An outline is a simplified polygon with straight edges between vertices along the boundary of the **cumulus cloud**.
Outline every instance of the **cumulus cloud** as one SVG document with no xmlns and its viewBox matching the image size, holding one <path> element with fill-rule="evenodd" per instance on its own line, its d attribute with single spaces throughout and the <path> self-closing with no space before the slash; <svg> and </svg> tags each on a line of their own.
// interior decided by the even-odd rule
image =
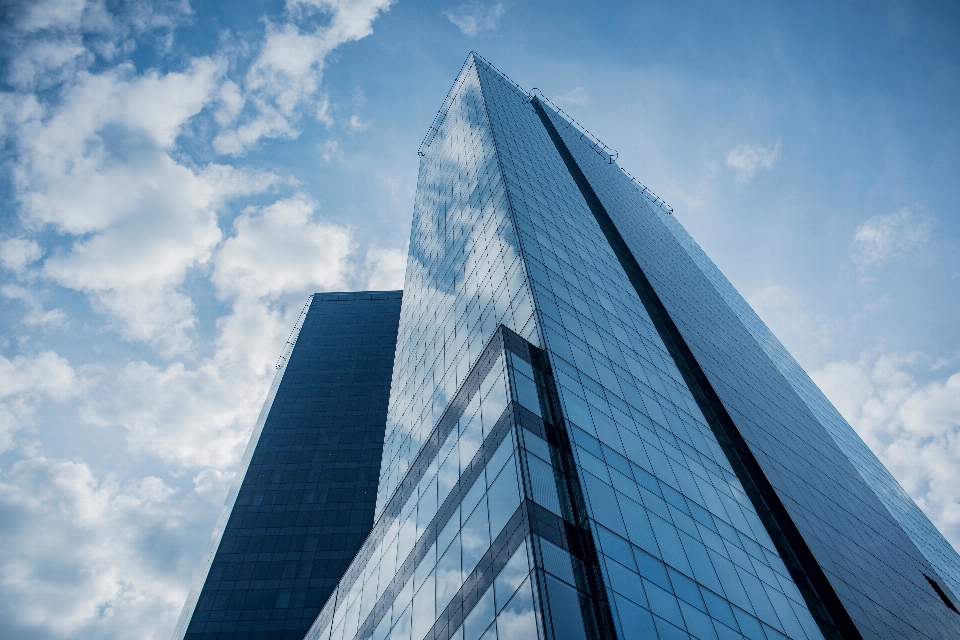
<svg viewBox="0 0 960 640">
<path fill-rule="evenodd" d="M 19 274 L 23 272 L 27 266 L 40 259 L 44 252 L 37 242 L 24 238 L 10 238 L 0 242 L 0 264 L 9 269 Z"/>
<path fill-rule="evenodd" d="M 0 475 L 0 567 L 0 635 L 7 637 L 35 637 L 41 629 L 44 636 L 99 638 L 169 638 L 177 614 L 186 595 L 185 576 L 190 570 L 184 561 L 194 555 L 182 548 L 183 532 L 197 516 L 198 506 L 210 510 L 209 503 L 195 498 L 178 499 L 175 491 L 158 477 L 148 476 L 123 484 L 111 478 L 98 478 L 85 463 L 37 457 L 19 461 Z M 144 626 L 144 619 L 155 622 Z"/>
<path fill-rule="evenodd" d="M 86 4 L 85 0 L 38 0 L 37 2 L 21 4 L 15 13 L 14 22 L 19 29 L 29 32 L 49 29 L 74 28 L 79 26 Z"/>
<path fill-rule="evenodd" d="M 402 249 L 371 247 L 367 253 L 364 266 L 365 276 L 365 288 L 369 290 L 391 290 L 402 289 L 404 280 L 407 258 L 407 251 Z"/>
<path fill-rule="evenodd" d="M 589 100 L 589 96 L 586 90 L 582 87 L 578 86 L 568 92 L 557 97 L 554 101 L 559 104 L 585 105 Z"/>
<path fill-rule="evenodd" d="M 352 132 L 358 132 L 363 131 L 369 128 L 370 124 L 361 120 L 358 115 L 354 114 L 350 118 L 346 124 L 347 129 Z"/>
<path fill-rule="evenodd" d="M 49 86 L 51 82 L 66 80 L 70 71 L 84 68 L 96 57 L 109 63 L 135 48 L 135 38 L 151 32 L 169 31 L 190 17 L 192 10 L 188 0 L 156 0 L 152 2 L 104 2 L 96 0 L 37 0 L 32 2 L 6 3 L 3 28 L 5 42 L 11 50 L 7 79 L 17 88 Z"/>
<path fill-rule="evenodd" d="M 298 135 L 297 122 L 304 108 L 314 101 L 313 110 L 320 122 L 330 123 L 326 102 L 319 96 L 322 76 L 328 55 L 342 44 L 361 39 L 372 33 L 372 24 L 380 13 L 389 9 L 393 0 L 289 0 L 287 6 L 291 20 L 278 25 L 268 21 L 265 40 L 256 59 L 246 74 L 243 85 L 245 95 L 254 107 L 253 114 L 234 129 L 222 131 L 213 142 L 219 154 L 239 155 L 264 138 L 293 138 Z M 306 29 L 301 27 L 297 18 L 318 11 L 329 15 L 327 25 Z"/>
<path fill-rule="evenodd" d="M 489 5 L 484 5 L 478 2 L 470 2 L 444 11 L 443 14 L 467 36 L 472 37 L 483 31 L 496 30 L 500 19 L 506 11 L 505 5 L 499 2 Z"/>
<path fill-rule="evenodd" d="M 315 204 L 303 196 L 296 196 L 260 209 L 249 209 L 239 216 L 234 223 L 235 234 L 226 240 L 218 253 L 212 279 L 222 295 L 230 297 L 274 299 L 282 295 L 296 292 L 307 293 L 311 290 L 325 290 L 345 287 L 349 267 L 348 258 L 355 248 L 350 229 L 317 219 Z"/>
<path fill-rule="evenodd" d="M 9 299 L 21 301 L 27 309 L 27 313 L 21 320 L 24 324 L 32 326 L 40 326 L 45 328 L 64 327 L 67 323 L 67 317 L 62 309 L 45 310 L 35 294 L 29 289 L 15 285 L 4 285 L 0 290 L 3 296 Z"/>
<path fill-rule="evenodd" d="M 67 233 L 81 234 L 100 230 L 120 221 L 161 190 L 153 171 L 164 171 L 163 161 L 183 127 L 209 100 L 223 68 L 221 63 L 205 58 L 196 60 L 184 71 L 137 76 L 132 64 L 123 64 L 99 75 L 86 74 L 74 85 L 68 88 L 61 103 L 36 114 L 20 124 L 17 138 L 18 162 L 13 172 L 23 216 L 33 224 L 50 224 Z M 153 186 L 154 193 L 143 194 Z"/>
<path fill-rule="evenodd" d="M 910 207 L 905 207 L 898 212 L 874 217 L 867 220 L 857 228 L 850 246 L 850 255 L 853 262 L 861 269 L 882 266 L 896 259 L 917 253 L 925 247 L 930 239 L 934 219 L 918 213 Z"/>
<path fill-rule="evenodd" d="M 221 349 L 214 358 L 205 359 L 199 366 L 189 368 L 179 362 L 163 367 L 140 361 L 129 363 L 108 383 L 112 393 L 92 398 L 84 404 L 80 414 L 87 423 L 104 427 L 117 425 L 124 429 L 128 446 L 132 453 L 154 455 L 178 473 L 209 469 L 224 473 L 236 467 L 264 398 L 272 371 L 272 358 L 276 357 L 292 322 L 278 313 L 247 306 L 245 316 L 230 316 L 231 329 L 249 341 L 248 345 L 231 344 L 239 351 L 233 354 Z"/>
<path fill-rule="evenodd" d="M 957 489 L 960 485 L 960 371 L 943 377 L 927 355 L 915 354 L 863 354 L 857 362 L 835 362 L 812 374 L 813 378 L 844 416 L 955 548 L 960 548 L 960 502 L 957 498 Z"/>
<path fill-rule="evenodd" d="M 22 220 L 30 228 L 48 227 L 75 239 L 68 249 L 45 260 L 44 273 L 61 285 L 90 294 L 97 307 L 115 319 L 125 337 L 149 342 L 170 355 L 188 349 L 194 321 L 192 301 L 178 289 L 189 269 L 207 261 L 221 237 L 216 213 L 229 198 L 261 191 L 276 181 L 275 177 L 218 165 L 195 168 L 173 159 L 174 143 L 187 122 L 211 100 L 223 69 L 222 63 L 204 57 L 193 61 L 184 71 L 137 76 L 132 66 L 125 63 L 98 75 L 86 74 L 75 84 L 65 90 L 60 104 L 31 112 L 18 128 L 15 141 L 18 153 L 13 175 Z M 37 254 L 35 243 L 18 239 L 5 242 L 1 254 L 6 266 L 20 267 Z"/>
<path fill-rule="evenodd" d="M 10 359 L 0 355 L 0 453 L 14 447 L 14 436 L 20 430 L 34 425 L 36 408 L 45 400 L 62 402 L 74 397 L 82 390 L 84 383 L 66 359 L 49 350 L 33 356 L 20 355 Z"/>
<path fill-rule="evenodd" d="M 133 202 L 123 219 L 75 242 L 70 251 L 46 260 L 45 273 L 61 285 L 91 294 L 98 306 L 119 322 L 122 333 L 128 338 L 147 341 L 168 355 L 185 351 L 191 345 L 190 332 L 195 322 L 192 299 L 178 289 L 190 268 L 207 262 L 222 236 L 217 219 L 217 210 L 228 197 L 259 190 L 273 181 L 273 177 L 253 175 L 227 167 L 210 167 L 198 172 L 179 165 L 166 155 L 157 155 L 144 171 L 153 173 L 154 182 L 132 179 L 128 184 Z"/>
<path fill-rule="evenodd" d="M 33 40 L 25 45 L 19 55 L 10 61 L 7 73 L 7 80 L 14 86 L 21 89 L 31 88 L 38 85 L 42 87 L 51 85 L 66 79 L 68 74 L 76 71 L 78 67 L 83 66 L 89 62 L 90 55 L 78 34 L 65 38 Z"/>
<path fill-rule="evenodd" d="M 324 162 L 329 162 L 336 156 L 339 145 L 339 141 L 334 139 L 325 141 L 320 147 L 321 156 Z"/>
<path fill-rule="evenodd" d="M 781 143 L 779 139 L 773 147 L 764 147 L 758 144 L 740 144 L 730 151 L 726 158 L 726 165 L 735 171 L 738 184 L 748 184 L 760 170 L 771 170 L 776 164 L 780 156 Z"/>
<path fill-rule="evenodd" d="M 231 301 L 231 312 L 217 320 L 218 333 L 213 354 L 192 368 L 179 361 L 165 366 L 139 361 L 130 363 L 110 382 L 112 393 L 87 400 L 81 413 L 87 422 L 104 427 L 118 425 L 126 431 L 130 450 L 157 456 L 170 467 L 181 471 L 214 470 L 221 473 L 233 469 L 239 460 L 273 375 L 276 358 L 308 294 L 318 290 L 347 288 L 354 267 L 350 259 L 355 249 L 351 230 L 318 219 L 315 204 L 301 195 L 260 208 L 249 208 L 235 220 L 233 232 L 214 253 L 211 280 L 223 300 Z M 284 295 L 292 299 L 289 305 L 273 304 Z"/>
<path fill-rule="evenodd" d="M 5 59 L 0 68 L 8 90 L 0 91 L 0 131 L 11 188 L 6 203 L 20 218 L 0 240 L 0 265 L 9 281 L 0 288 L 0 299 L 24 315 L 6 314 L 23 338 L 0 357 L 0 451 L 14 451 L 0 473 L 0 637 L 168 638 L 203 548 L 276 369 L 274 364 L 309 292 L 402 279 L 402 265 L 392 251 L 378 249 L 358 256 L 352 229 L 325 221 L 315 202 L 298 192 L 291 178 L 245 168 L 238 158 L 264 137 L 295 137 L 302 116 L 332 126 L 337 112 L 324 91 L 321 74 L 338 45 L 365 37 L 391 0 L 289 0 L 282 14 L 264 17 L 265 35 L 237 57 L 227 33 L 219 52 L 171 64 L 164 56 L 174 29 L 192 11 L 184 0 L 124 3 L 42 0 L 11 6 L 0 42 Z M 68 429 L 86 437 L 123 438 L 131 464 L 45 458 L 46 443 L 23 434 L 56 435 Z M 80 352 L 88 360 L 73 364 L 51 349 L 16 353 L 45 339 L 43 331 L 55 328 L 73 338 L 79 325 L 91 344 Z M 147 37 L 158 68 L 144 71 L 128 60 Z M 348 131 L 367 127 L 354 106 L 355 118 L 338 123 Z M 205 155 L 210 147 L 235 158 L 213 163 Z M 333 139 L 318 152 L 334 157 L 338 145 Z M 119 479 L 95 465 L 103 464 L 126 476 Z M 83 297 L 102 315 L 86 315 Z M 116 333 L 140 344 L 114 344 Z M 97 362 L 105 351 L 120 364 Z"/>
</svg>

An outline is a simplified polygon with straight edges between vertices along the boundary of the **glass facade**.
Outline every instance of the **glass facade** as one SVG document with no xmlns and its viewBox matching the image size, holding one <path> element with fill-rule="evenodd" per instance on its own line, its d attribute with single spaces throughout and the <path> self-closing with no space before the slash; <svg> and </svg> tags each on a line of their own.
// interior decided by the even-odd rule
<svg viewBox="0 0 960 640">
<path fill-rule="evenodd" d="M 404 296 L 378 499 L 378 516 L 406 473 L 439 418 L 462 383 L 481 350 L 501 323 L 537 344 L 536 321 L 517 236 L 511 220 L 508 196 L 477 75 L 466 71 L 466 64 L 425 142 L 418 183 L 404 287 Z"/>
<path fill-rule="evenodd" d="M 761 321 L 682 227 L 620 170 L 586 146 L 578 128 L 551 109 L 551 120 L 598 196 L 637 263 L 647 278 L 743 439 L 851 620 L 862 637 L 952 637 L 960 634 L 960 621 L 955 612 L 960 558 Z"/>
<path fill-rule="evenodd" d="M 306 637 L 321 640 L 486 640 L 514 638 L 827 638 L 954 637 L 960 630 L 960 616 L 953 610 L 957 557 L 656 197 L 619 169 L 609 151 L 542 98 L 523 91 L 483 59 L 471 53 L 424 142 L 377 504 L 377 524 Z"/>
<path fill-rule="evenodd" d="M 304 598 L 320 610 L 304 636 L 311 640 L 596 640 L 619 639 L 960 638 L 960 558 L 679 224 L 665 204 L 618 167 L 610 151 L 543 97 L 524 91 L 479 56 L 471 53 L 420 148 L 421 164 L 385 421 L 374 509 L 369 478 L 339 509 L 370 514 L 369 536 L 340 555 L 334 591 Z M 226 632 L 224 619 L 200 599 L 207 626 Z M 281 602 L 273 591 L 255 603 Z"/>
<path fill-rule="evenodd" d="M 629 626 L 653 613 L 651 622 L 662 636 L 696 630 L 698 637 L 735 633 L 818 637 L 816 624 L 745 491 L 603 231 L 526 94 L 482 62 L 479 66 L 508 182 L 550 360 L 556 375 L 566 428 L 571 437 L 589 520 L 605 568 L 618 578 L 611 601 L 615 604 L 614 623 Z M 640 547 L 646 564 L 676 576 L 672 582 L 646 583 L 641 591 L 624 576 L 646 573 L 625 550 Z M 683 599 L 673 583 L 689 579 L 701 596 Z M 721 618 L 711 616 L 701 597 L 724 600 Z M 625 638 L 635 634 L 623 627 Z"/>
<path fill-rule="evenodd" d="M 316 293 L 298 326 L 300 332 L 263 410 L 263 418 L 250 443 L 239 482 L 232 492 L 208 554 L 208 562 L 181 617 L 177 637 L 193 640 L 301 640 L 372 528 L 402 292 Z"/>
</svg>

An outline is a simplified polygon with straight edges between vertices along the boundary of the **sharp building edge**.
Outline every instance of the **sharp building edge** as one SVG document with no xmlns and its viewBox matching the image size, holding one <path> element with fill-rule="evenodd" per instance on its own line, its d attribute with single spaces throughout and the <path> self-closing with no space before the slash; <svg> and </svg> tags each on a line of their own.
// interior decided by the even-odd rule
<svg viewBox="0 0 960 640">
<path fill-rule="evenodd" d="M 321 380 L 301 343 L 310 332 L 317 296 L 248 449 L 249 468 L 229 501 L 180 626 L 188 638 L 351 640 L 605 640 L 609 639 L 960 638 L 960 558 L 658 198 L 616 165 L 616 155 L 538 93 L 525 91 L 480 56 L 471 52 L 418 151 L 421 158 L 403 295 L 391 293 L 390 319 L 376 326 L 378 372 L 350 389 L 368 396 L 372 408 L 361 426 L 339 416 L 352 405 L 327 400 L 329 413 L 292 420 L 282 439 L 265 444 L 278 403 L 291 412 L 306 410 L 292 398 L 317 394 Z M 312 517 L 277 514 L 324 512 L 320 526 L 347 527 L 335 558 L 325 546 L 323 580 L 297 583 L 305 566 L 316 572 L 319 556 L 305 556 L 302 525 Z M 298 472 L 260 466 L 292 454 L 306 437 L 313 453 L 297 458 Z M 325 366 L 342 381 L 357 353 L 331 354 Z M 322 494 L 297 493 L 319 463 L 329 488 Z M 350 476 L 353 466 L 329 463 L 360 455 L 362 470 Z M 256 511 L 271 500 L 283 508 Z"/>
<path fill-rule="evenodd" d="M 401 301 L 401 291 L 376 292 L 322 293 L 312 296 L 293 333 L 273 385 L 265 403 L 174 636 L 176 640 L 211 640 L 227 638 L 270 638 L 274 640 L 301 640 L 365 539 L 373 523 L 376 489 Z"/>
</svg>

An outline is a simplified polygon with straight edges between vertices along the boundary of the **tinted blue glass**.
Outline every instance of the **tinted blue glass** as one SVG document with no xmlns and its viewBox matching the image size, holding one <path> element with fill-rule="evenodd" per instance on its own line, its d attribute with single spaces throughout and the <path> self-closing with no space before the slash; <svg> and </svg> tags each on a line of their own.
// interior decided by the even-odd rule
<svg viewBox="0 0 960 640">
<path fill-rule="evenodd" d="M 673 217 L 618 168 L 593 151 L 576 128 L 552 111 L 553 121 L 731 417 L 863 636 L 881 637 L 950 637 L 960 634 L 960 617 L 945 606 L 926 576 L 955 591 L 960 587 L 960 558 L 731 285 Z"/>
<path fill-rule="evenodd" d="M 591 530 L 603 555 L 622 563 L 632 547 L 649 551 L 658 567 L 672 567 L 694 580 L 706 580 L 759 624 L 761 620 L 778 630 L 801 629 L 800 637 L 819 637 L 817 629 L 771 540 L 625 272 L 527 96 L 489 66 L 480 65 L 480 76 L 520 236 L 520 242 L 552 367 L 558 372 L 558 392 L 573 447 Z M 676 595 L 668 582 L 657 589 L 657 620 L 670 621 L 662 633 L 686 629 Z M 694 570 L 690 557 L 714 557 L 730 571 Z M 784 598 L 795 604 L 784 611 L 786 621 L 771 613 L 770 597 Z M 740 575 L 748 575 L 758 590 L 751 601 L 745 593 Z M 711 525 L 701 525 L 691 515 L 694 509 Z M 725 537 L 713 532 L 725 526 Z"/>
<path fill-rule="evenodd" d="M 404 288 L 404 302 L 401 318 L 378 500 L 379 515 L 491 336 L 501 323 L 535 344 L 540 344 L 527 279 L 519 253 L 518 238 L 512 224 L 505 185 L 474 64 L 469 60 L 455 83 L 423 149 L 414 210 Z"/>
<path fill-rule="evenodd" d="M 620 171 L 604 147 L 471 53 L 424 142 L 373 529 L 306 635 L 309 640 L 505 640 L 509 638 L 714 638 L 951 637 L 954 615 L 918 575 L 953 585 L 949 554 L 859 444 L 759 322 L 658 200 Z M 824 602 L 846 616 L 847 627 L 833 625 Z"/>
<path fill-rule="evenodd" d="M 350 294 L 315 294 L 274 398 L 185 636 L 189 640 L 262 638 L 300 640 L 335 587 L 373 524 L 377 483 L 401 301 L 401 292 L 371 292 Z"/>
</svg>

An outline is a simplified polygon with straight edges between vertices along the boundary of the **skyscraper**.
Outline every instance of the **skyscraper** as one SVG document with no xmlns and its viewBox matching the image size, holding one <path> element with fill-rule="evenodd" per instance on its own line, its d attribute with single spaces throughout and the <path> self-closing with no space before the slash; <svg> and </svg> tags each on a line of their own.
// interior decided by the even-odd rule
<svg viewBox="0 0 960 640">
<path fill-rule="evenodd" d="M 960 558 L 670 213 L 667 206 L 618 167 L 611 152 L 539 94 L 525 92 L 476 54 L 470 54 L 421 147 L 421 162 L 377 496 L 375 525 L 306 636 L 315 640 L 441 640 L 653 638 L 960 638 Z"/>
<path fill-rule="evenodd" d="M 238 567 L 264 548 L 227 542 L 232 524 L 269 516 L 231 516 L 193 618 L 217 638 L 274 638 L 282 620 L 303 621 L 308 605 L 320 610 L 305 637 L 314 640 L 592 640 L 648 638 L 960 638 L 960 558 L 672 215 L 670 207 L 617 166 L 615 154 L 535 91 L 527 93 L 475 53 L 470 54 L 421 146 L 421 162 L 401 309 L 386 412 L 369 422 L 369 462 L 382 443 L 375 507 L 369 507 L 364 544 L 343 549 L 323 586 L 339 581 L 329 595 L 310 583 L 251 583 Z M 256 481 L 248 470 L 234 512 L 250 508 Z M 238 619 L 272 621 L 255 635 L 230 626 Z M 279 571 L 271 564 L 315 559 L 256 556 L 264 571 Z M 301 393 L 313 393 L 307 360 L 297 370 Z M 293 490 L 275 495 L 295 512 L 305 500 Z M 281 610 L 304 588 L 304 605 L 291 617 Z M 212 595 L 230 589 L 262 592 L 248 598 Z M 318 459 L 339 442 L 313 441 Z M 283 379 L 288 377 L 306 334 L 306 322 Z M 313 473 L 312 460 L 300 456 L 303 474 Z M 265 440 L 250 444 L 255 461 Z"/>
<path fill-rule="evenodd" d="M 315 294 L 304 308 L 278 366 L 278 371 L 195 582 L 177 626 L 175 637 L 191 640 L 242 639 L 301 640 L 373 525 L 376 492 L 401 302 L 401 291 Z"/>
</svg>

